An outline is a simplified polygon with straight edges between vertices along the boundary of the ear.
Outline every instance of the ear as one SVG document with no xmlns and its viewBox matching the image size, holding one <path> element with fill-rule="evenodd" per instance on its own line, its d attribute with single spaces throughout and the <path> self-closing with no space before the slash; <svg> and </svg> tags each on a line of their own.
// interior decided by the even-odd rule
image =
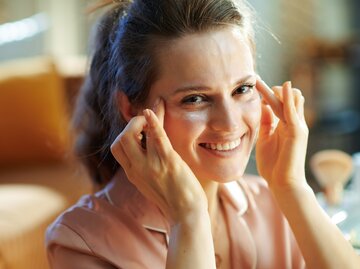
<svg viewBox="0 0 360 269">
<path fill-rule="evenodd" d="M 117 106 L 124 120 L 125 120 L 128 122 L 135 116 L 137 115 L 137 112 L 133 106 L 130 102 L 127 96 L 124 92 L 120 91 L 117 91 L 116 94 Z"/>
</svg>

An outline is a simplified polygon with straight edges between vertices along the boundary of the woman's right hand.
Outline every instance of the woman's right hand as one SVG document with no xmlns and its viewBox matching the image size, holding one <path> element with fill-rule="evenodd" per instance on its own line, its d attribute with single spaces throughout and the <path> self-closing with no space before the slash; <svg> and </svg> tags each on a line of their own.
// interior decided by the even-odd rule
<svg viewBox="0 0 360 269">
<path fill-rule="evenodd" d="M 145 109 L 142 115 L 132 118 L 125 128 L 116 139 L 111 146 L 111 151 L 113 155 L 123 168 L 128 178 L 138 189 L 144 196 L 156 204 L 169 219 L 173 224 L 181 222 L 194 213 L 203 212 L 207 210 L 207 201 L 206 196 L 199 182 L 190 168 L 173 148 L 163 127 L 165 111 L 165 106 L 162 99 L 155 108 L 155 112 L 149 109 Z M 146 150 L 141 144 L 141 136 L 146 132 Z"/>
</svg>

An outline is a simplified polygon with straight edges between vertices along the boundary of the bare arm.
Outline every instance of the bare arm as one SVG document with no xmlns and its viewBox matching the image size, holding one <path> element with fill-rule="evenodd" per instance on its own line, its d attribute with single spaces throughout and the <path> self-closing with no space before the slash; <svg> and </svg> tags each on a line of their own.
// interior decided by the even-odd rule
<svg viewBox="0 0 360 269">
<path fill-rule="evenodd" d="M 172 269 L 191 268 L 204 268 L 215 269 L 215 262 L 213 244 L 211 233 L 211 227 L 208 213 L 207 211 L 197 216 L 189 216 L 188 220 L 177 224 L 172 227 L 171 231 L 169 249 L 166 268 Z"/>
<path fill-rule="evenodd" d="M 165 110 L 163 102 L 160 102 L 156 110 L 156 114 L 150 110 L 145 110 L 143 115 L 134 117 L 112 145 L 111 149 L 114 156 L 124 169 L 128 178 L 138 189 L 143 195 L 156 204 L 168 218 L 171 224 L 170 244 L 168 252 L 166 268 L 173 269 L 186 269 L 190 268 L 205 269 L 215 269 L 215 261 L 209 214 L 207 210 L 207 198 L 200 184 L 191 170 L 172 147 L 163 127 L 163 122 Z M 146 131 L 146 149 L 142 147 L 139 137 Z"/>
<path fill-rule="evenodd" d="M 353 269 L 360 268 L 360 258 L 350 244 L 345 239 L 340 230 L 334 225 L 326 214 L 319 205 L 313 192 L 309 187 L 302 187 L 298 189 L 286 190 L 283 189 L 273 190 L 277 201 L 289 222 L 306 262 L 308 268 L 323 268 L 327 269 L 334 268 L 342 268 Z"/>
<path fill-rule="evenodd" d="M 318 204 L 315 195 L 306 182 L 305 173 L 305 159 L 308 135 L 308 129 L 304 117 L 304 100 L 300 91 L 291 87 L 291 83 L 286 83 L 282 86 L 271 89 L 262 81 L 258 79 L 257 86 L 265 101 L 263 107 L 261 123 L 257 148 L 257 158 L 259 172 L 267 181 L 280 207 L 290 224 L 308 267 L 314 269 L 360 268 L 360 259 L 336 226 L 331 221 Z M 281 120 L 277 124 L 275 115 Z"/>
</svg>

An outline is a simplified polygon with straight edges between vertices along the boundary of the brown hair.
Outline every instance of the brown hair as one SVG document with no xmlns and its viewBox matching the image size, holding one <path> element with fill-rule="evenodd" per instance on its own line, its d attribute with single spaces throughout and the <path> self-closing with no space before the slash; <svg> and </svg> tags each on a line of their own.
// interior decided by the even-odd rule
<svg viewBox="0 0 360 269">
<path fill-rule="evenodd" d="M 77 132 L 76 151 L 87 167 L 94 181 L 102 185 L 108 182 L 120 166 L 110 153 L 110 146 L 116 137 L 126 125 L 120 114 L 115 100 L 117 91 L 122 91 L 126 94 L 133 105 L 142 105 L 147 98 L 149 89 L 157 77 L 156 54 L 156 45 L 160 45 L 159 40 L 165 40 L 175 39 L 187 34 L 203 32 L 228 25 L 237 25 L 248 39 L 254 51 L 254 43 L 250 8 L 241 0 L 130 0 L 128 1 L 116 1 L 110 9 L 102 17 L 97 25 L 96 34 L 89 73 L 83 85 L 74 116 L 74 126 Z"/>
</svg>

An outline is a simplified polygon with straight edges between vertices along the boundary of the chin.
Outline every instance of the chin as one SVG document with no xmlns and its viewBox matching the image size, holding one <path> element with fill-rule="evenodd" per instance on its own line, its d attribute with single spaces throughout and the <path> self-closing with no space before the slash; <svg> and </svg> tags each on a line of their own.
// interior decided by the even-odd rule
<svg viewBox="0 0 360 269">
<path fill-rule="evenodd" d="M 239 167 L 236 169 L 221 171 L 218 170 L 211 173 L 210 171 L 208 172 L 199 174 L 195 173 L 195 174 L 199 180 L 203 182 L 208 181 L 214 181 L 220 183 L 225 183 L 229 182 L 236 181 L 242 178 L 245 172 L 245 167 L 241 168 Z"/>
</svg>

